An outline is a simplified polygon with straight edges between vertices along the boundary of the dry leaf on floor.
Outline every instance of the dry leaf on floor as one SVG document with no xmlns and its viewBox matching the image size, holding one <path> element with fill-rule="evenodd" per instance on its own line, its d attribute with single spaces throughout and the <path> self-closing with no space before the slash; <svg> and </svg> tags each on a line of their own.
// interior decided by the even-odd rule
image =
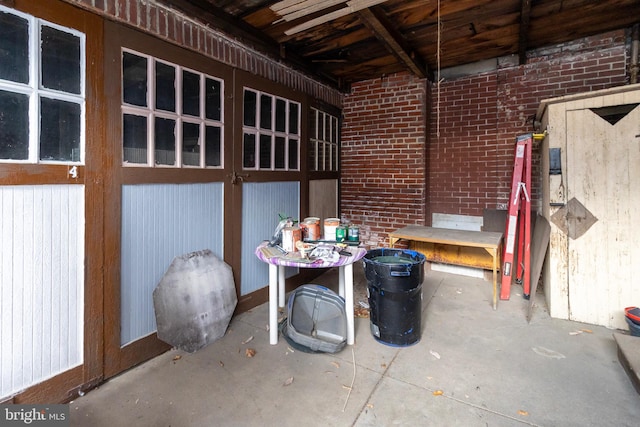
<svg viewBox="0 0 640 427">
<path fill-rule="evenodd" d="M 352 388 L 349 386 L 343 384 L 342 387 L 343 388 L 347 390 L 351 390 Z"/>
<path fill-rule="evenodd" d="M 339 368 L 340 366 L 338 362 L 334 361 L 331 362 L 331 363 L 334 367 Z"/>
<path fill-rule="evenodd" d="M 442 358 L 441 357 L 438 352 L 434 351 L 435 350 L 430 350 L 430 354 L 435 358 L 438 359 Z"/>
<path fill-rule="evenodd" d="M 370 403 L 369 403 L 365 406 L 370 409 L 374 407 L 374 405 Z"/>
<path fill-rule="evenodd" d="M 518 410 L 518 414 L 523 416 L 527 416 L 530 414 L 527 411 L 523 410 Z"/>
<path fill-rule="evenodd" d="M 294 380 L 294 377 L 291 377 L 287 379 L 283 384 L 283 386 L 288 386 L 292 384 Z"/>
<path fill-rule="evenodd" d="M 443 395 L 443 391 L 441 390 L 437 390 L 432 393 L 435 396 L 439 396 Z"/>
<path fill-rule="evenodd" d="M 588 333 L 593 333 L 593 331 L 589 329 L 582 329 L 583 332 Z"/>
<path fill-rule="evenodd" d="M 256 352 L 256 350 L 251 348 L 247 348 L 245 351 L 245 353 L 246 357 L 251 358 L 255 356 Z"/>
<path fill-rule="evenodd" d="M 254 339 L 254 336 L 251 336 L 249 337 L 241 343 L 244 344 L 242 345 L 246 344 Z"/>
</svg>

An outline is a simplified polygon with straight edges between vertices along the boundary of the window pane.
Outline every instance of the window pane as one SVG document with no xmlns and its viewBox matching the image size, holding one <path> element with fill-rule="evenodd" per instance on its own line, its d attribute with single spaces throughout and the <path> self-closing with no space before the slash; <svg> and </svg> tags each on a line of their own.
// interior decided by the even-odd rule
<svg viewBox="0 0 640 427">
<path fill-rule="evenodd" d="M 257 94 L 254 92 L 245 89 L 244 94 L 243 112 L 244 119 L 243 124 L 246 126 L 256 126 L 256 119 L 257 99 L 256 101 Z"/>
<path fill-rule="evenodd" d="M 309 120 L 309 137 L 313 139 L 317 138 L 317 114 L 319 114 L 316 110 L 312 110 L 310 122 Z"/>
<path fill-rule="evenodd" d="M 262 134 L 264 135 L 260 135 L 260 143 L 259 147 L 260 151 L 260 164 L 259 169 L 271 169 L 272 140 L 271 135 L 266 135 Z"/>
<path fill-rule="evenodd" d="M 298 151 L 299 145 L 298 140 L 293 140 L 289 139 L 289 162 L 288 166 L 289 170 L 299 170 L 299 164 L 298 160 L 299 158 Z"/>
<path fill-rule="evenodd" d="M 313 141 L 315 142 L 312 142 L 309 148 L 309 166 L 310 170 L 314 170 L 314 171 L 318 170 L 317 163 L 317 142 Z"/>
<path fill-rule="evenodd" d="M 337 171 L 338 169 L 338 152 L 337 145 L 332 145 L 332 161 L 331 170 L 333 171 Z"/>
<path fill-rule="evenodd" d="M 128 104 L 147 107 L 147 59 L 139 56 L 124 52 L 123 55 L 123 101 Z"/>
<path fill-rule="evenodd" d="M 29 78 L 28 65 L 29 67 L 28 21 L 22 18 L 8 13 L 0 12 L 0 79 L 8 80 L 20 83 L 29 83 Z"/>
<path fill-rule="evenodd" d="M 205 158 L 206 166 L 222 166 L 221 157 L 221 128 L 217 127 L 211 127 L 209 125 L 206 129 L 206 145 Z"/>
<path fill-rule="evenodd" d="M 176 73 L 174 67 L 160 62 L 156 62 L 155 65 L 156 91 L 156 108 L 162 110 L 175 112 L 175 81 Z"/>
<path fill-rule="evenodd" d="M 183 122 L 182 143 L 182 160 L 184 165 L 195 166 L 200 166 L 200 147 L 199 140 L 200 126 L 197 124 Z"/>
<path fill-rule="evenodd" d="M 0 159 L 24 160 L 28 159 L 29 144 L 29 138 L 28 96 L 23 94 L 18 94 L 4 91 L 0 91 Z"/>
<path fill-rule="evenodd" d="M 124 162 L 140 164 L 147 164 L 147 118 L 144 116 L 137 116 L 125 114 L 123 117 L 123 148 Z"/>
<path fill-rule="evenodd" d="M 79 104 L 64 101 L 45 98 L 41 98 L 40 105 L 40 116 L 41 120 L 40 139 L 40 160 L 72 161 L 76 162 L 80 161 L 80 125 L 81 109 Z"/>
<path fill-rule="evenodd" d="M 338 136 L 339 130 L 338 125 L 338 121 L 336 117 L 332 117 L 332 135 L 331 142 L 336 143 L 338 142 Z"/>
<path fill-rule="evenodd" d="M 81 94 L 81 79 L 80 38 L 72 34 L 49 27 L 43 26 L 41 30 L 42 67 L 41 76 L 42 86 L 47 88 L 75 94 Z"/>
<path fill-rule="evenodd" d="M 243 140 L 243 168 L 255 168 L 256 164 L 256 136 L 253 134 L 249 134 L 245 133 Z"/>
<path fill-rule="evenodd" d="M 317 118 L 317 131 L 318 139 L 323 140 L 325 140 L 324 123 L 324 114 L 320 112 L 319 111 Z"/>
<path fill-rule="evenodd" d="M 286 101 L 280 99 L 276 99 L 276 118 L 275 116 L 276 123 L 275 130 L 279 132 L 286 132 Z"/>
<path fill-rule="evenodd" d="M 188 115 L 199 117 L 200 115 L 200 75 L 186 71 L 183 71 L 182 87 L 183 95 L 182 113 Z"/>
<path fill-rule="evenodd" d="M 156 117 L 154 129 L 155 129 L 155 163 L 162 165 L 175 165 L 175 148 L 176 144 L 175 131 L 175 120 Z"/>
<path fill-rule="evenodd" d="M 293 134 L 298 134 L 299 130 L 299 104 L 295 103 L 289 103 L 289 132 Z"/>
<path fill-rule="evenodd" d="M 221 121 L 222 110 L 222 85 L 220 81 L 207 78 L 206 81 L 206 118 L 208 119 Z M 254 121 L 255 119 L 255 102 L 254 104 Z"/>
<path fill-rule="evenodd" d="M 286 145 L 285 141 L 286 141 L 284 137 L 275 137 L 275 169 L 286 169 L 286 155 L 285 157 L 286 149 Z"/>
<path fill-rule="evenodd" d="M 272 129 L 272 97 L 267 95 L 261 95 L 260 100 L 260 128 L 265 129 Z"/>
</svg>

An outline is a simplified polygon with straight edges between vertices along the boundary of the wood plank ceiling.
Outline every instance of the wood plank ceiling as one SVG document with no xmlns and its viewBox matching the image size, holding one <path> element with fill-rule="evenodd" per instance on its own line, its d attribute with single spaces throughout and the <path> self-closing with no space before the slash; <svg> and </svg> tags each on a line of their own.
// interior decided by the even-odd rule
<svg viewBox="0 0 640 427">
<path fill-rule="evenodd" d="M 526 51 L 617 29 L 630 28 L 640 21 L 640 0 L 346 0 L 158 0 L 225 32 L 268 55 L 287 62 L 304 72 L 345 91 L 351 83 L 407 70 L 419 77 L 433 80 L 436 70 L 508 55 L 516 55 L 521 63 L 526 62 Z"/>
</svg>

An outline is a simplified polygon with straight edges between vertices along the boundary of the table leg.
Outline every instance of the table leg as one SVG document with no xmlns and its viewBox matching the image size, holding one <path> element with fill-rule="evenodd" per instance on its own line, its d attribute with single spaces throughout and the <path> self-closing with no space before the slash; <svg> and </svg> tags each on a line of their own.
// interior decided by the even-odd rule
<svg viewBox="0 0 640 427">
<path fill-rule="evenodd" d="M 278 286 L 279 288 L 278 273 L 279 267 L 269 263 L 269 334 L 270 344 L 274 345 L 278 343 L 278 327 L 277 323 L 278 307 Z"/>
<path fill-rule="evenodd" d="M 497 261 L 498 253 L 497 255 L 498 250 L 494 249 L 492 252 L 493 260 L 493 309 L 496 310 L 497 306 L 497 270 L 498 268 Z"/>
<path fill-rule="evenodd" d="M 344 292 L 347 327 L 347 345 L 353 345 L 355 341 L 354 326 L 354 303 L 353 280 L 353 263 L 339 268 L 341 272 L 341 276 L 344 280 Z"/>
<path fill-rule="evenodd" d="M 345 298 L 345 270 L 341 267 L 339 267 L 339 286 L 338 293 L 341 297 Z"/>
<path fill-rule="evenodd" d="M 283 266 L 278 266 L 278 306 L 282 308 L 283 307 L 285 307 L 285 267 Z"/>
</svg>

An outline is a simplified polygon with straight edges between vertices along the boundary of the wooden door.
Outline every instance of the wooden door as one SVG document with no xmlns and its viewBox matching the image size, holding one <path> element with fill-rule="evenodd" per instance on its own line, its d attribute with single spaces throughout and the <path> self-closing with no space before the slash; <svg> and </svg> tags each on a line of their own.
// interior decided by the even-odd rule
<svg viewBox="0 0 640 427">
<path fill-rule="evenodd" d="M 640 286 L 637 281 L 640 276 L 640 232 L 637 226 L 640 203 L 640 116 L 640 107 L 636 104 L 598 109 L 584 109 L 567 111 L 567 200 L 581 203 L 597 220 L 580 236 L 568 237 L 569 317 L 573 320 L 626 329 L 623 313 L 624 307 L 638 303 L 640 299 Z M 579 224 L 586 216 L 575 211 L 568 215 L 579 215 L 575 219 Z"/>
</svg>

